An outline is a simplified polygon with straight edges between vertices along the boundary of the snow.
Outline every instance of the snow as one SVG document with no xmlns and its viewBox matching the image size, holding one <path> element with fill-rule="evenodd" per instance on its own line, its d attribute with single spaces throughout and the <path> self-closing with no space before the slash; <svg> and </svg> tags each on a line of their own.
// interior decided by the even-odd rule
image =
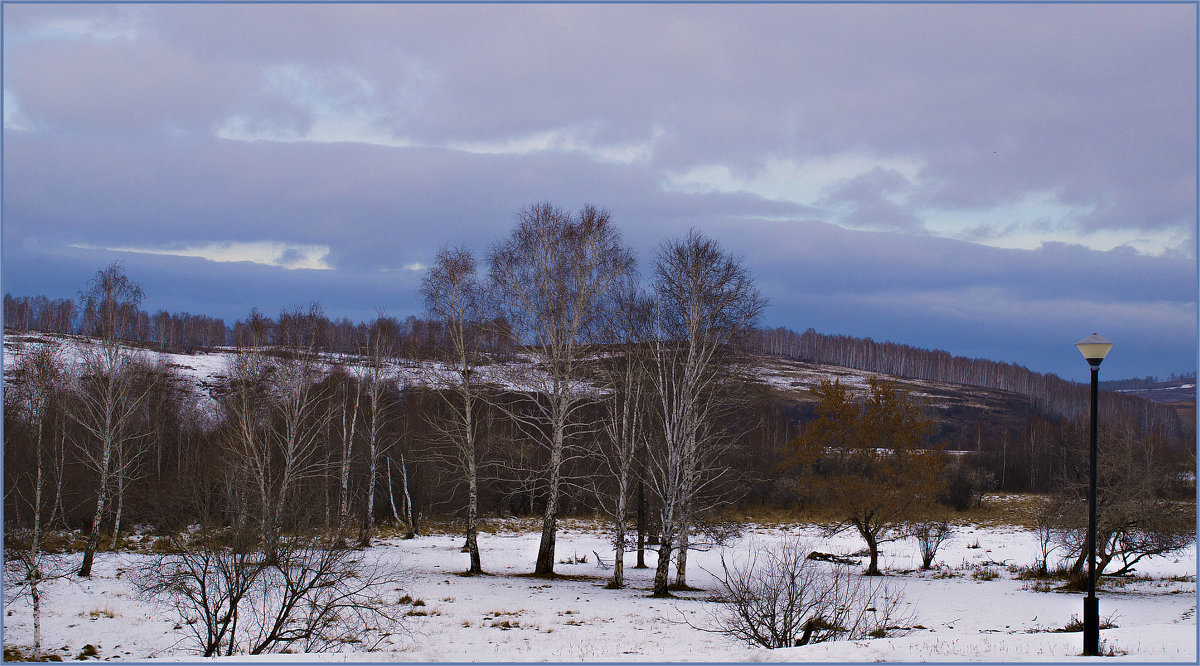
<svg viewBox="0 0 1200 666">
<path fill-rule="evenodd" d="M 133 351 L 146 361 L 172 368 L 200 397 L 211 399 L 213 388 L 226 378 L 231 358 L 235 349 L 219 348 L 189 354 L 138 349 Z M 508 363 L 480 365 L 476 369 L 476 381 L 513 392 L 527 392 L 549 384 L 549 379 L 533 354 L 518 354 Z M 452 366 L 433 360 L 416 361 L 409 359 L 395 358 L 386 361 L 386 376 L 400 388 L 415 386 L 442 387 L 455 385 L 458 380 Z M 81 347 L 97 343 L 80 336 L 25 332 L 4 337 L 3 362 L 6 373 L 14 366 L 21 349 L 58 342 L 60 355 L 69 367 L 80 364 L 83 358 Z M 321 353 L 319 360 L 321 372 L 330 372 L 334 366 L 345 366 L 350 373 L 363 375 L 368 361 L 360 356 L 337 353 Z M 603 392 L 586 381 L 575 381 L 570 384 L 572 391 L 594 396 Z M 212 406 L 207 399 L 201 405 Z"/>
<path fill-rule="evenodd" d="M 711 600 L 718 588 L 713 573 L 721 571 L 719 549 L 689 555 L 689 583 L 700 591 L 677 593 L 677 599 L 649 599 L 653 569 L 633 569 L 634 553 L 626 554 L 627 589 L 603 589 L 610 571 L 598 568 L 593 549 L 611 563 L 611 553 L 598 522 L 566 519 L 558 534 L 556 573 L 571 577 L 551 580 L 529 576 L 538 548 L 538 527 L 532 520 L 491 520 L 479 539 L 486 576 L 458 576 L 468 565 L 460 534 L 433 534 L 410 540 L 378 539 L 369 553 L 400 563 L 410 572 L 402 592 L 425 602 L 406 629 L 387 637 L 376 652 L 269 656 L 265 660 L 446 661 L 1074 661 L 1081 660 L 1081 633 L 1052 633 L 1082 614 L 1082 594 L 1036 591 L 1029 582 L 1016 579 L 1007 565 L 1027 565 L 1036 558 L 1036 538 L 1021 528 L 1005 526 L 962 526 L 939 552 L 936 570 L 919 573 L 917 547 L 911 540 L 884 544 L 881 562 L 890 584 L 901 585 L 920 626 L 901 636 L 772 650 L 748 646 L 711 631 L 720 603 Z M 195 660 L 171 613 L 140 598 L 128 581 L 130 571 L 153 560 L 148 554 L 100 553 L 92 579 L 55 581 L 45 586 L 43 628 L 46 647 L 70 659 L 88 643 L 95 645 L 103 659 Z M 1100 615 L 1118 626 L 1101 631 L 1102 646 L 1124 661 L 1196 662 L 1196 550 L 1148 561 L 1138 572 L 1149 578 L 1105 583 L 1100 592 Z M 749 526 L 741 537 L 724 550 L 726 558 L 736 560 L 753 544 L 799 534 L 816 550 L 848 555 L 864 547 L 852 534 L 822 539 L 812 526 Z M 28 646 L 32 632 L 28 599 L 10 600 L 4 619 L 5 643 Z M 987 568 L 1000 574 L 993 580 L 978 580 L 971 573 Z M 647 550 L 647 564 L 654 567 L 655 553 Z"/>
</svg>

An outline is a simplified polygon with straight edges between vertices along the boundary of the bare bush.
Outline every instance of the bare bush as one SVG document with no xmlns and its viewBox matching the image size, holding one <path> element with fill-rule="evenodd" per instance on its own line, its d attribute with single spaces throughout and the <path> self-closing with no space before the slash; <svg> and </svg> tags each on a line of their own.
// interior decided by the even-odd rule
<svg viewBox="0 0 1200 666">
<path fill-rule="evenodd" d="M 910 527 L 911 535 L 917 540 L 922 560 L 921 569 L 926 570 L 930 569 L 937 552 L 940 547 L 953 531 L 953 527 L 946 519 L 934 517 L 916 521 Z"/>
<path fill-rule="evenodd" d="M 404 616 L 380 596 L 380 591 L 392 589 L 401 581 L 401 569 L 364 556 L 361 552 L 302 537 L 286 537 L 280 542 L 275 559 L 267 558 L 262 551 L 246 551 L 225 544 L 240 541 L 223 532 L 172 538 L 172 552 L 159 556 L 140 571 L 135 581 L 142 593 L 170 607 L 177 615 L 199 653 L 205 656 L 270 653 L 296 649 L 307 653 L 328 651 L 340 645 L 354 643 L 369 648 L 401 625 Z"/>
<path fill-rule="evenodd" d="M 869 637 L 884 637 L 890 632 L 904 631 L 914 622 L 915 615 L 902 590 L 881 578 L 863 577 L 844 565 L 827 565 L 808 558 L 809 546 L 798 539 L 789 539 L 769 546 L 754 545 L 745 564 L 734 566 L 722 559 L 723 575 L 719 577 L 726 608 L 717 616 L 718 632 L 751 644 L 771 648 L 791 647 L 834 640 L 854 640 Z"/>
<path fill-rule="evenodd" d="M 1041 575 L 1045 575 L 1048 571 L 1048 562 L 1050 554 L 1059 548 L 1060 544 L 1056 543 L 1054 539 L 1056 534 L 1056 518 L 1044 507 L 1035 515 L 1035 533 L 1038 540 L 1039 550 L 1039 557 L 1036 563 L 1036 572 Z"/>
</svg>

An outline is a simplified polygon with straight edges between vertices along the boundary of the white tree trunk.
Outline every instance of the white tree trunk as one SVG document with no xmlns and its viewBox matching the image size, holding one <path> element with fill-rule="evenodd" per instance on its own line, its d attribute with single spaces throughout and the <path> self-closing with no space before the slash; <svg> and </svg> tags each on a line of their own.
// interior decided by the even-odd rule
<svg viewBox="0 0 1200 666">
<path fill-rule="evenodd" d="M 340 537 L 344 538 L 348 531 L 350 514 L 350 473 L 353 454 L 353 446 L 358 417 L 358 412 L 361 394 L 357 381 L 347 378 L 347 388 L 352 383 L 354 387 L 353 405 L 349 407 L 342 400 L 342 440 L 339 481 L 340 485 L 338 520 L 338 530 Z"/>
</svg>

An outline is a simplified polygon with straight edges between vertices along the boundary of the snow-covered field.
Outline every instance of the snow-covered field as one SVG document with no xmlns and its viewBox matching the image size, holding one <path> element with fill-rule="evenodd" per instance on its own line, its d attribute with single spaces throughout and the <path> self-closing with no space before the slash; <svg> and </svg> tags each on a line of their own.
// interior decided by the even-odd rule
<svg viewBox="0 0 1200 666">
<path fill-rule="evenodd" d="M 714 628 L 719 551 L 697 552 L 689 557 L 689 584 L 702 590 L 678 593 L 675 599 L 648 599 L 652 569 L 632 569 L 634 554 L 627 554 L 629 588 L 618 590 L 603 589 L 609 571 L 598 568 L 593 550 L 610 559 L 605 538 L 591 522 L 564 520 L 559 533 L 557 560 L 588 561 L 556 565 L 556 572 L 571 577 L 552 580 L 530 577 L 538 546 L 538 532 L 531 522 L 489 521 L 497 530 L 479 536 L 486 576 L 457 576 L 467 565 L 460 535 L 436 534 L 410 540 L 382 539 L 370 548 L 373 554 L 402 563 L 409 572 L 401 593 L 423 601 L 408 618 L 407 630 L 388 636 L 376 651 L 327 655 L 278 655 L 271 659 L 386 661 L 920 661 L 1068 661 L 1081 659 L 1082 634 L 1053 632 L 1082 614 L 1082 594 L 1034 590 L 1033 582 L 1016 579 L 1008 565 L 1029 565 L 1038 549 L 1033 535 L 1015 527 L 961 527 L 939 552 L 936 571 L 919 572 L 916 545 L 911 540 L 884 544 L 881 565 L 888 570 L 889 583 L 902 586 L 915 617 L 906 636 L 838 642 L 775 650 L 747 646 L 705 628 Z M 139 598 L 126 574 L 150 560 L 148 554 L 101 553 L 92 580 L 55 581 L 44 594 L 44 646 L 69 660 L 91 643 L 102 660 L 194 660 L 171 612 Z M 1195 546 L 1168 557 L 1151 560 L 1138 567 L 1141 579 L 1105 583 L 1100 594 L 1100 613 L 1117 627 L 1101 631 L 1102 649 L 1124 660 L 1197 662 Z M 839 554 L 858 552 L 863 544 L 850 534 L 822 540 L 813 527 L 751 527 L 725 551 L 727 559 L 743 556 L 749 545 L 797 534 L 811 540 L 812 549 Z M 32 629 L 28 599 L 8 600 L 3 626 L 5 645 L 30 645 Z M 647 550 L 647 563 L 653 568 L 656 556 Z"/>
</svg>

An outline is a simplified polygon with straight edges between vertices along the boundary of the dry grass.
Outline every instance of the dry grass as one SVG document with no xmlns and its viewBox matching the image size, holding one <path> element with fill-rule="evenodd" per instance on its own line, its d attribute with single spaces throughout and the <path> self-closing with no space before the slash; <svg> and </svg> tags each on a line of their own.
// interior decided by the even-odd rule
<svg viewBox="0 0 1200 666">
<path fill-rule="evenodd" d="M 951 522 L 960 525 L 977 525 L 983 527 L 1016 526 L 1033 529 L 1038 511 L 1049 501 L 1046 496 L 1018 493 L 987 494 L 980 506 L 951 514 Z M 842 517 L 823 507 L 813 506 L 790 508 L 768 505 L 750 505 L 743 508 L 727 510 L 720 515 L 720 519 L 741 523 L 752 523 L 767 527 L 790 527 L 798 524 L 821 525 L 836 523 Z"/>
<path fill-rule="evenodd" d="M 518 610 L 498 610 L 488 613 L 482 618 L 482 622 L 486 623 L 491 622 L 487 626 L 504 630 L 520 628 L 521 626 L 516 617 L 523 613 L 524 609 Z"/>
<path fill-rule="evenodd" d="M 88 618 L 92 620 L 97 620 L 103 617 L 104 618 L 114 619 L 117 615 L 112 609 L 107 607 L 105 608 L 96 608 L 86 612 L 80 612 L 78 616 Z"/>
<path fill-rule="evenodd" d="M 954 522 L 969 523 L 983 527 L 1016 526 L 1034 530 L 1038 513 L 1050 499 L 1043 495 L 1019 493 L 999 493 L 986 495 L 981 505 L 960 513 L 955 513 Z"/>
</svg>

